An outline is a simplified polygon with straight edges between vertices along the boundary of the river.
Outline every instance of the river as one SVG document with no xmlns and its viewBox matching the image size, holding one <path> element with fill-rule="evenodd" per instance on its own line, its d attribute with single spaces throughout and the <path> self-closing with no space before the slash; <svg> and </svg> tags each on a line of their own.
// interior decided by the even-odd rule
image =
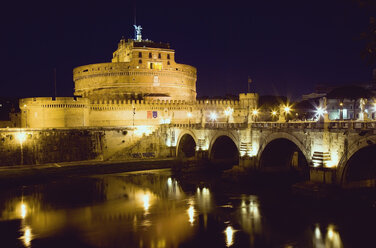
<svg viewBox="0 0 376 248">
<path fill-rule="evenodd" d="M 376 213 L 376 205 L 374 201 L 362 201 L 357 197 L 349 197 L 331 204 L 325 199 L 312 199 L 291 194 L 290 187 L 255 187 L 229 180 L 221 174 L 210 175 L 194 174 L 183 176 L 174 175 L 169 169 L 145 171 L 87 176 L 72 176 L 38 184 L 9 188 L 0 191 L 0 218 L 1 247 L 179 247 L 318 247 L 375 247 Z"/>
</svg>

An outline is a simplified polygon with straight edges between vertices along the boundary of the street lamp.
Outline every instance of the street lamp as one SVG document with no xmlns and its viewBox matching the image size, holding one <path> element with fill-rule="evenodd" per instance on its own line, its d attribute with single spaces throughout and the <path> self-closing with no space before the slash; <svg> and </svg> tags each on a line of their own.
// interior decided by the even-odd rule
<svg viewBox="0 0 376 248">
<path fill-rule="evenodd" d="M 254 120 L 255 122 L 257 117 L 258 116 L 259 112 L 257 109 L 256 110 L 255 108 L 252 112 L 252 113 Z"/>
<path fill-rule="evenodd" d="M 224 115 L 225 113 L 227 124 L 229 121 L 230 116 L 232 116 L 233 112 L 233 108 L 229 107 L 227 107 L 224 111 Z"/>
<path fill-rule="evenodd" d="M 218 120 L 217 119 L 217 114 L 215 112 L 211 112 L 210 115 L 210 119 L 214 124 L 214 121 Z"/>
<path fill-rule="evenodd" d="M 275 119 L 277 115 L 277 111 L 276 110 L 272 110 L 271 112 L 272 118 L 273 121 Z"/>
</svg>

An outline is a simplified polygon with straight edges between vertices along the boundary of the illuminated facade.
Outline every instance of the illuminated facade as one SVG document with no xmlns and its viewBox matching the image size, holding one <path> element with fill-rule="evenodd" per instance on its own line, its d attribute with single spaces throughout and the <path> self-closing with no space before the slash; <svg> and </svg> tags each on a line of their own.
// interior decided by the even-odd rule
<svg viewBox="0 0 376 248">
<path fill-rule="evenodd" d="M 158 43 L 141 39 L 141 26 L 135 26 L 136 32 L 135 39 L 121 39 L 115 52 L 111 62 L 81 66 L 73 69 L 73 78 L 75 85 L 74 97 L 64 97 L 50 98 L 40 97 L 20 99 L 21 119 L 21 127 L 39 128 L 60 127 L 109 126 L 123 126 L 154 125 L 170 123 L 184 123 L 223 122 L 245 122 L 250 110 L 257 107 L 258 94 L 241 94 L 238 101 L 220 100 L 196 101 L 196 68 L 175 62 L 175 52 L 167 43 Z M 214 121 L 212 115 L 217 116 Z"/>
</svg>

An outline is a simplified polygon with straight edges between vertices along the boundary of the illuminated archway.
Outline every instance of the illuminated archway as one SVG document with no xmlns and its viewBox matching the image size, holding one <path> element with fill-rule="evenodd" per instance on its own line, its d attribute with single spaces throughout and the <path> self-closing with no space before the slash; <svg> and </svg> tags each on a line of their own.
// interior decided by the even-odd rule
<svg viewBox="0 0 376 248">
<path fill-rule="evenodd" d="M 187 134 L 182 135 L 182 136 L 179 141 L 177 152 L 177 156 L 180 158 L 191 158 L 195 156 L 196 144 L 195 140 L 194 139 L 191 135 L 186 133 Z"/>
<path fill-rule="evenodd" d="M 211 147 L 210 152 L 210 161 L 215 164 L 219 164 L 224 166 L 225 167 L 231 167 L 235 165 L 239 164 L 239 153 L 238 148 L 234 142 L 230 137 L 223 135 L 218 137 L 217 137 Z"/>
</svg>

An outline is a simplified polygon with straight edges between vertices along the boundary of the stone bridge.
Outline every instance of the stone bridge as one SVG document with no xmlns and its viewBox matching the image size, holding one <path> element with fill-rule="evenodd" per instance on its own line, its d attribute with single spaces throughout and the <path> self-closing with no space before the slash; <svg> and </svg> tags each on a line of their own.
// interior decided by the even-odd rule
<svg viewBox="0 0 376 248">
<path fill-rule="evenodd" d="M 228 123 L 184 124 L 165 125 L 162 129 L 165 144 L 175 151 L 176 156 L 188 159 L 207 159 L 213 162 L 223 162 L 235 164 L 252 169 L 267 170 L 295 169 L 306 172 L 311 181 L 339 184 L 345 187 L 353 185 L 374 186 L 376 175 L 376 156 L 372 156 L 376 150 L 376 122 L 342 121 L 325 121 L 320 122 L 253 122 L 248 124 Z"/>
</svg>

